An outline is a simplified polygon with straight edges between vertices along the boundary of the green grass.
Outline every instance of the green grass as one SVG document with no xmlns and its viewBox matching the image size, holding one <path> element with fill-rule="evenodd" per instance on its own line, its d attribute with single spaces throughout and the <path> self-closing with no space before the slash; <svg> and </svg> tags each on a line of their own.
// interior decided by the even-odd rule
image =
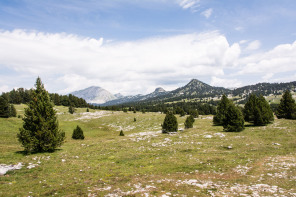
<svg viewBox="0 0 296 197">
<path fill-rule="evenodd" d="M 0 177 L 0 196 L 103 196 L 109 194 L 121 196 L 142 196 L 146 194 L 153 196 L 160 196 L 164 194 L 171 196 L 180 196 L 185 194 L 189 196 L 208 196 L 212 194 L 219 196 L 238 196 L 242 194 L 247 194 L 251 195 L 257 192 L 261 195 L 274 195 L 283 192 L 287 196 L 291 196 L 295 193 L 296 177 L 296 121 L 288 120 L 275 120 L 274 124 L 263 127 L 254 127 L 246 124 L 246 129 L 239 133 L 224 133 L 221 127 L 212 126 L 211 116 L 203 116 L 195 120 L 194 128 L 173 134 L 160 134 L 161 126 L 165 114 L 156 113 L 106 112 L 90 110 L 92 115 L 97 114 L 91 119 L 81 119 L 86 115 L 86 109 L 77 109 L 77 113 L 70 115 L 67 107 L 55 107 L 58 113 L 60 128 L 66 132 L 66 141 L 55 153 L 41 153 L 29 155 L 24 155 L 21 147 L 16 138 L 19 128 L 22 124 L 22 120 L 18 118 L 0 119 L 0 152 L 0 164 L 16 164 L 21 161 L 25 166 L 19 170 L 10 171 L 5 175 Z M 72 131 L 78 125 L 84 130 L 85 140 L 71 140 Z M 185 117 L 178 117 L 179 127 L 183 129 Z M 23 115 L 24 105 L 16 106 L 18 114 Z M 26 168 L 30 163 L 39 165 L 31 169 Z M 124 131 L 125 137 L 118 136 L 121 129 Z M 143 132 L 149 132 L 149 136 L 142 136 Z M 278 187 L 275 191 L 271 190 L 273 185 Z"/>
</svg>

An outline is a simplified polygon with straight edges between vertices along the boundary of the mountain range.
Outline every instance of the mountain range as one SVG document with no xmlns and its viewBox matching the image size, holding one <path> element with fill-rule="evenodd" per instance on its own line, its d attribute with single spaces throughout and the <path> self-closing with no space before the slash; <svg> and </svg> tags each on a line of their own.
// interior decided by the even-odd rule
<svg viewBox="0 0 296 197">
<path fill-rule="evenodd" d="M 296 81 L 287 83 L 261 83 L 254 85 L 245 86 L 240 88 L 233 89 L 233 90 L 221 87 L 214 87 L 207 84 L 196 79 L 192 79 L 188 84 L 175 90 L 171 91 L 166 91 L 160 87 L 155 89 L 155 91 L 149 94 L 145 95 L 140 94 L 132 96 L 124 96 L 119 93 L 117 94 L 112 94 L 108 91 L 100 87 L 94 86 L 81 90 L 70 93 L 76 96 L 85 99 L 88 103 L 97 104 L 102 106 L 106 106 L 117 105 L 125 103 L 142 102 L 168 102 L 179 101 L 184 99 L 207 98 L 212 98 L 221 96 L 223 94 L 234 96 L 240 96 L 242 99 L 247 97 L 250 93 L 261 94 L 265 96 L 272 94 L 281 94 L 284 90 L 288 89 L 296 92 Z"/>
</svg>

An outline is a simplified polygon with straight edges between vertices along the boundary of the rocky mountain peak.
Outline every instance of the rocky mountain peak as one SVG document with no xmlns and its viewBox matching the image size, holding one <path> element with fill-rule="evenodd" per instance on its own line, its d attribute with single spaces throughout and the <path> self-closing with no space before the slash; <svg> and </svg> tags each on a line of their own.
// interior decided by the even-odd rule
<svg viewBox="0 0 296 197">
<path fill-rule="evenodd" d="M 193 87 L 191 86 L 196 87 L 201 87 L 206 86 L 210 87 L 210 85 L 206 84 L 205 83 L 200 81 L 196 79 L 193 79 L 185 86 L 189 87 Z"/>
<path fill-rule="evenodd" d="M 92 86 L 85 89 L 77 91 L 70 93 L 77 97 L 85 99 L 88 103 L 97 103 L 99 104 L 104 103 L 108 101 L 116 99 L 116 97 L 106 90 L 100 87 L 96 86 Z"/>
<path fill-rule="evenodd" d="M 157 87 L 159 88 L 156 88 L 154 92 L 157 93 L 167 92 L 161 87 Z"/>
</svg>

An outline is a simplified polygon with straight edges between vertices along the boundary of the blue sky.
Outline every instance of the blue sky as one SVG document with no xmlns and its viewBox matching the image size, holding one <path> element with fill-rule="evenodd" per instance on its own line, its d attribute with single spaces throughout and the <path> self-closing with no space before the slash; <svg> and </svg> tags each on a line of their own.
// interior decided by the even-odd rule
<svg viewBox="0 0 296 197">
<path fill-rule="evenodd" d="M 120 92 L 126 94 L 149 93 L 159 86 L 170 90 L 186 84 L 193 78 L 199 79 L 213 86 L 236 87 L 263 82 L 284 82 L 296 80 L 296 2 L 292 0 L 224 0 L 96 0 L 0 0 L 0 91 L 7 91 L 19 87 L 31 88 L 39 75 L 50 92 L 67 93 L 94 85 L 100 86 L 114 93 Z"/>
</svg>

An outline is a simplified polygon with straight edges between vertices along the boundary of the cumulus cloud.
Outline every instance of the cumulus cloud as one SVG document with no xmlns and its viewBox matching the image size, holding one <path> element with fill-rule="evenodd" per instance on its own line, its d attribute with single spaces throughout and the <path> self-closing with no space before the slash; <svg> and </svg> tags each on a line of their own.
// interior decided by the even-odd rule
<svg viewBox="0 0 296 197">
<path fill-rule="evenodd" d="M 48 81 L 51 85 L 50 88 L 61 93 L 66 93 L 86 87 L 90 85 L 98 85 L 115 92 L 120 92 L 128 94 L 139 93 L 147 93 L 151 91 L 151 87 L 162 86 L 170 87 L 171 81 L 176 81 L 176 79 L 186 79 L 197 78 L 201 76 L 220 76 L 224 74 L 224 67 L 234 67 L 240 54 L 240 48 L 238 44 L 230 45 L 225 37 L 217 32 L 209 32 L 198 34 L 188 34 L 165 37 L 157 37 L 128 42 L 104 42 L 103 38 L 98 39 L 81 37 L 75 35 L 63 34 L 51 34 L 39 32 L 30 32 L 22 30 L 16 30 L 12 31 L 4 31 L 0 32 L 0 64 L 12 69 L 20 75 L 23 74 L 35 76 L 46 76 Z"/>
<path fill-rule="evenodd" d="M 201 13 L 201 15 L 202 15 L 208 19 L 212 14 L 213 10 L 214 9 L 210 8 L 206 10 Z"/>
<path fill-rule="evenodd" d="M 210 83 L 212 86 L 221 87 L 233 88 L 240 87 L 242 86 L 242 82 L 236 79 L 229 79 L 219 78 L 214 76 L 214 77 L 211 78 L 211 83 Z"/>
<path fill-rule="evenodd" d="M 239 74 L 245 75 L 246 74 L 253 74 L 255 73 L 264 75 L 271 72 L 273 73 L 296 72 L 296 40 L 294 43 L 290 44 L 284 44 L 276 46 L 276 47 L 269 51 L 261 53 L 255 54 L 250 55 L 246 57 L 240 59 L 238 63 L 241 67 Z"/>
<path fill-rule="evenodd" d="M 261 42 L 259 40 L 255 40 L 255 41 L 250 42 L 246 48 L 246 50 L 250 51 L 259 49 L 261 46 Z"/>
</svg>

